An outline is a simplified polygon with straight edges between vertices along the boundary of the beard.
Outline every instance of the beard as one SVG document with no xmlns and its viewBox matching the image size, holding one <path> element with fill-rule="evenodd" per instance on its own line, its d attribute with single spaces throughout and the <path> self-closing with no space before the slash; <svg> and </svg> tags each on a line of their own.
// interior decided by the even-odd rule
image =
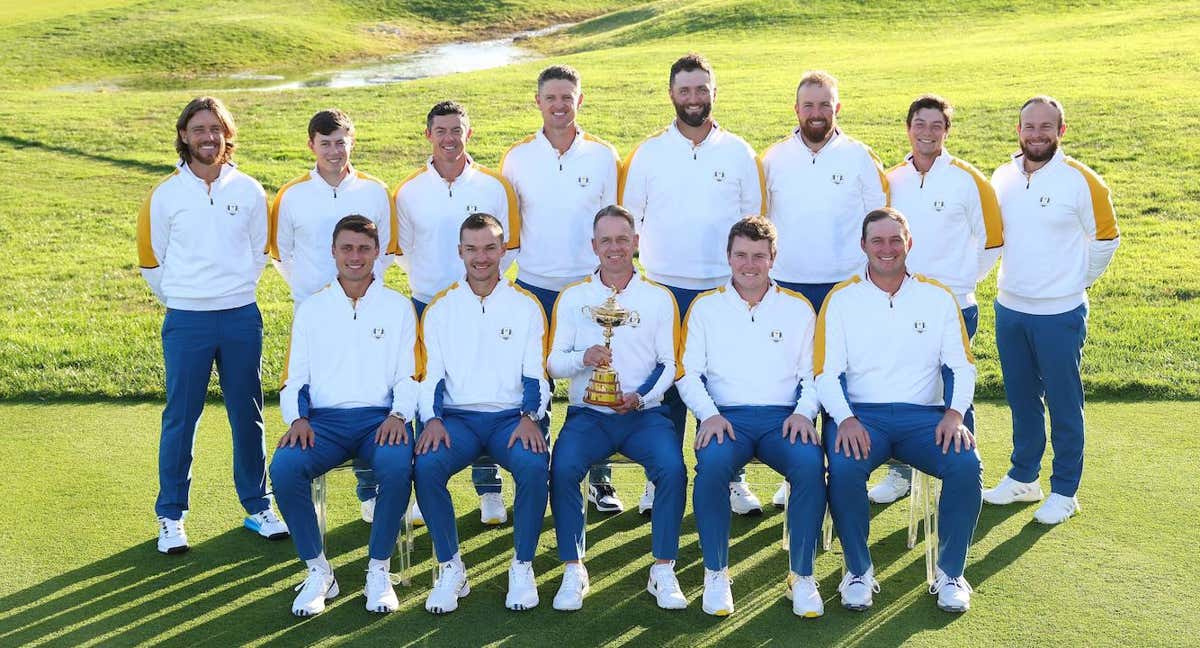
<svg viewBox="0 0 1200 648">
<path fill-rule="evenodd" d="M 1042 153 L 1034 153 L 1026 144 L 1023 140 L 1019 142 L 1022 153 L 1025 158 L 1030 161 L 1039 163 L 1048 161 L 1056 154 L 1057 148 L 1057 142 L 1052 140 Z"/>
<path fill-rule="evenodd" d="M 825 120 L 825 126 L 818 126 L 811 124 L 811 120 L 806 120 L 800 124 L 800 130 L 803 137 L 808 141 L 813 143 L 824 142 L 833 128 L 833 122 L 830 120 Z"/>
<path fill-rule="evenodd" d="M 686 105 L 673 102 L 675 107 L 677 118 L 684 123 L 693 128 L 701 126 L 709 117 L 711 113 L 712 106 L 711 101 L 702 105 L 700 113 L 695 115 L 689 114 Z"/>
<path fill-rule="evenodd" d="M 209 155 L 204 154 L 199 145 L 189 145 L 189 151 L 191 159 L 205 165 L 212 165 L 218 162 L 224 163 L 228 159 L 227 148 L 223 146 L 217 146 L 213 154 Z"/>
</svg>

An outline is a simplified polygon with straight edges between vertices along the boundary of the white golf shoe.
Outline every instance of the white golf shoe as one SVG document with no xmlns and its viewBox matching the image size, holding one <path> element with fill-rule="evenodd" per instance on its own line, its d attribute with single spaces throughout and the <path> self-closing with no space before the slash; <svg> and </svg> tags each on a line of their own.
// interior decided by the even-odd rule
<svg viewBox="0 0 1200 648">
<path fill-rule="evenodd" d="M 793 613 L 798 616 L 806 618 L 816 618 L 822 616 L 824 612 L 823 601 L 820 595 L 815 578 L 811 576 L 800 576 L 789 570 L 788 579 L 787 598 L 791 600 Z"/>
<path fill-rule="evenodd" d="M 566 565 L 559 589 L 553 600 L 552 606 L 555 610 L 566 611 L 572 611 L 581 609 L 584 597 L 590 590 L 590 581 L 587 571 L 581 563 L 571 563 Z"/>
<path fill-rule="evenodd" d="M 1041 487 L 1037 482 L 1025 483 L 1016 481 L 1006 475 L 994 488 L 982 490 L 982 498 L 985 503 L 996 505 L 1005 505 L 1017 502 L 1033 502 L 1042 500 L 1044 496 Z"/>
<path fill-rule="evenodd" d="M 325 610 L 327 601 L 332 599 L 340 593 L 334 573 L 315 566 L 308 569 L 307 576 L 303 582 L 294 589 L 300 592 L 294 599 L 291 610 L 294 615 L 300 617 L 316 616 Z"/>
<path fill-rule="evenodd" d="M 366 583 L 364 590 L 366 601 L 365 607 L 368 611 L 378 613 L 389 613 L 395 611 L 398 607 L 398 600 L 391 579 L 391 574 L 385 569 L 377 568 L 373 569 L 369 568 L 367 572 Z"/>
<path fill-rule="evenodd" d="M 589 484 L 587 498 L 593 505 L 598 512 L 605 513 L 619 513 L 623 511 L 624 507 L 613 486 L 607 483 Z"/>
<path fill-rule="evenodd" d="M 944 611 L 959 613 L 967 611 L 970 607 L 970 595 L 973 590 L 964 577 L 950 578 L 938 567 L 934 583 L 930 585 L 929 590 L 930 594 L 937 594 L 937 606 Z"/>
<path fill-rule="evenodd" d="M 734 612 L 734 603 L 731 590 L 731 582 L 727 568 L 715 571 L 705 568 L 704 590 L 702 600 L 702 610 L 709 615 L 718 616 L 728 616 Z"/>
<path fill-rule="evenodd" d="M 878 504 L 890 504 L 901 498 L 909 492 L 911 487 L 910 481 L 890 469 L 882 481 L 868 490 L 868 497 L 871 502 Z"/>
<path fill-rule="evenodd" d="M 360 503 L 360 512 L 361 518 L 364 522 L 369 524 L 373 523 L 376 502 L 376 498 L 371 498 Z"/>
<path fill-rule="evenodd" d="M 1068 497 L 1052 492 L 1046 500 L 1034 513 L 1034 519 L 1043 524 L 1052 525 L 1064 522 L 1081 510 L 1077 497 Z"/>
<path fill-rule="evenodd" d="M 686 609 L 687 601 L 682 592 L 674 570 L 674 560 L 668 563 L 655 564 L 650 568 L 647 591 L 655 597 L 658 607 L 665 609 Z"/>
<path fill-rule="evenodd" d="M 840 593 L 843 607 L 855 611 L 862 611 L 870 608 L 873 603 L 873 593 L 879 592 L 879 584 L 874 577 L 874 571 L 872 566 L 863 575 L 854 575 L 847 570 L 838 588 Z"/>
<path fill-rule="evenodd" d="M 639 514 L 644 515 L 651 515 L 652 513 L 655 491 L 655 485 L 651 482 L 647 481 L 642 495 L 639 500 L 638 507 Z"/>
<path fill-rule="evenodd" d="M 510 610 L 519 611 L 529 610 L 537 606 L 539 602 L 534 573 L 531 562 L 513 560 L 508 571 L 508 590 L 506 596 L 505 606 Z"/>
<path fill-rule="evenodd" d="M 480 496 L 480 512 L 481 522 L 486 525 L 494 526 L 504 524 L 507 520 L 507 512 L 501 494 L 496 492 L 489 492 Z"/>
<path fill-rule="evenodd" d="M 157 518 L 159 525 L 159 535 L 157 543 L 158 551 L 165 554 L 178 554 L 188 551 L 189 545 L 182 519 L 178 520 L 173 520 L 163 517 Z"/>
<path fill-rule="evenodd" d="M 782 509 L 786 508 L 787 501 L 789 496 L 789 492 L 787 483 L 783 481 L 772 497 L 772 505 L 776 508 Z"/>
<path fill-rule="evenodd" d="M 261 536 L 270 540 L 281 540 L 289 537 L 289 531 L 286 525 L 270 507 L 260 512 L 249 516 L 244 519 L 244 526 Z"/>
<path fill-rule="evenodd" d="M 459 599 L 468 595 L 470 590 L 463 564 L 455 559 L 439 564 L 439 575 L 425 602 L 426 611 L 436 614 L 444 614 L 452 612 L 457 609 Z"/>
<path fill-rule="evenodd" d="M 745 482 L 731 482 L 729 485 L 731 510 L 738 515 L 762 515 L 762 506 L 761 502 L 758 498 L 749 488 Z"/>
</svg>

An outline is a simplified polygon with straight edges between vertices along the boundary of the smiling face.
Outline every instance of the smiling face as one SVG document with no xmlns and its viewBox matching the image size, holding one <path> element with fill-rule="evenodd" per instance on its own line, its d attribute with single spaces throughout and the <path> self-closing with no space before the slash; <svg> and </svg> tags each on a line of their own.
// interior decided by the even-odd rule
<svg viewBox="0 0 1200 648">
<path fill-rule="evenodd" d="M 753 240 L 744 236 L 734 236 L 731 242 L 728 257 L 734 286 L 740 292 L 754 294 L 764 292 L 770 283 L 769 272 L 773 265 L 774 256 L 771 250 L 771 243 L 768 239 Z"/>
<path fill-rule="evenodd" d="M 836 118 L 841 106 L 832 88 L 814 83 L 806 83 L 798 88 L 795 110 L 803 138 L 810 143 L 817 143 L 825 141 L 836 126 Z"/>
<path fill-rule="evenodd" d="M 535 102 L 542 115 L 544 127 L 548 129 L 563 129 L 575 124 L 577 110 L 582 105 L 583 95 L 578 85 L 569 80 L 563 79 L 551 79 L 542 83 L 535 98 Z"/>
<path fill-rule="evenodd" d="M 906 273 L 906 255 L 911 248 L 912 242 L 908 233 L 899 222 L 890 218 L 884 218 L 869 223 L 866 227 L 865 238 L 860 241 L 861 246 L 868 259 L 868 268 L 871 276 L 880 279 L 895 278 Z"/>
<path fill-rule="evenodd" d="M 684 70 L 676 74 L 669 91 L 669 95 L 674 106 L 678 119 L 689 126 L 698 127 L 704 124 L 710 117 L 716 90 L 710 74 L 702 69 Z"/>
<path fill-rule="evenodd" d="M 453 164 L 466 155 L 466 145 L 472 134 L 468 120 L 457 114 L 433 116 L 429 127 L 425 133 L 426 139 L 432 144 L 432 154 L 435 161 L 447 164 Z"/>
<path fill-rule="evenodd" d="M 907 131 L 908 137 L 914 154 L 926 158 L 936 157 L 942 151 L 949 129 L 944 113 L 939 108 L 923 108 L 914 113 Z"/>
<path fill-rule="evenodd" d="M 351 153 L 353 146 L 353 137 L 345 128 L 339 128 L 326 135 L 315 133 L 308 143 L 308 147 L 314 154 L 318 171 L 322 176 L 338 175 L 344 172 L 349 166 Z"/>
<path fill-rule="evenodd" d="M 373 272 L 375 262 L 379 254 L 378 243 L 367 234 L 350 230 L 341 230 L 333 242 L 332 251 L 337 269 L 339 279 L 348 282 L 360 282 L 366 280 Z"/>
<path fill-rule="evenodd" d="M 200 110 L 189 119 L 184 129 L 179 132 L 180 139 L 186 145 L 192 160 L 204 165 L 213 165 L 224 160 L 225 156 L 227 134 L 224 126 L 215 113 L 209 110 Z"/>
<path fill-rule="evenodd" d="M 1018 130 L 1020 148 L 1025 158 L 1036 163 L 1048 161 L 1054 156 L 1066 128 L 1057 109 L 1048 103 L 1029 103 L 1021 112 Z"/>
<path fill-rule="evenodd" d="M 459 255 L 463 261 L 468 279 L 473 282 L 486 282 L 499 278 L 499 265 L 505 251 L 502 231 L 488 227 L 478 229 L 464 229 L 461 233 L 458 249 Z"/>
<path fill-rule="evenodd" d="M 633 270 L 633 255 L 637 252 L 638 236 L 627 220 L 618 216 L 606 216 L 600 218 L 595 224 L 591 247 L 599 259 L 601 271 L 605 274 L 625 274 Z"/>
</svg>

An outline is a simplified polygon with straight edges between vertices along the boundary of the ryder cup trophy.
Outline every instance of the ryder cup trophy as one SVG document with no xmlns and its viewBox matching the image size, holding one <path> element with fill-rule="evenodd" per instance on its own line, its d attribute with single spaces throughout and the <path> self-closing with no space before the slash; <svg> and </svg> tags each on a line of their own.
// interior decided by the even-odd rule
<svg viewBox="0 0 1200 648">
<path fill-rule="evenodd" d="M 584 306 L 582 310 L 585 315 L 602 327 L 605 347 L 611 351 L 611 340 L 614 328 L 627 324 L 636 326 L 640 320 L 638 313 L 624 308 L 617 303 L 616 298 L 616 289 L 600 306 Z M 583 401 L 593 405 L 614 407 L 622 402 L 623 397 L 617 373 L 610 365 L 594 367 Z"/>
</svg>

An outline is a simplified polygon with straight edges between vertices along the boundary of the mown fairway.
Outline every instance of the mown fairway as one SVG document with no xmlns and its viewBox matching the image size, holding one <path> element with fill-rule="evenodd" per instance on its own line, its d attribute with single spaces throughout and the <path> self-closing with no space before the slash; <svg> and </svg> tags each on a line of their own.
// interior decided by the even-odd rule
<svg viewBox="0 0 1200 648">
<path fill-rule="evenodd" d="M 1164 645 L 1194 642 L 1200 623 L 1185 599 L 1200 574 L 1194 564 L 1194 462 L 1200 389 L 1200 187 L 1200 114 L 1193 105 L 1200 94 L 1200 4 L 1172 2 L 1072 3 L 972 0 L 951 5 L 703 0 L 629 4 L 599 0 L 420 1 L 346 0 L 321 4 L 319 16 L 308 2 L 53 0 L 0 6 L 0 256 L 9 262 L 0 284 L 7 301 L 0 313 L 0 464 L 0 560 L 11 568 L 0 587 L 0 645 L 51 642 L 292 643 L 357 639 L 464 645 L 487 643 L 791 644 L 811 638 L 821 643 L 1056 644 Z M 456 617 L 438 623 L 420 611 L 429 573 L 401 595 L 403 611 L 384 620 L 366 615 L 357 596 L 366 530 L 355 518 L 346 477 L 332 508 L 331 551 L 346 593 L 327 617 L 297 625 L 285 612 L 299 573 L 290 544 L 263 546 L 239 529 L 229 478 L 228 432 L 220 408 L 210 407 L 198 444 L 191 554 L 169 562 L 152 548 L 155 447 L 163 379 L 159 340 L 162 311 L 137 273 L 133 235 L 137 210 L 150 188 L 172 168 L 174 120 L 187 99 L 206 91 L 225 98 L 239 121 L 239 165 L 272 191 L 311 166 L 304 129 L 312 112 L 333 105 L 347 110 L 359 126 L 356 166 L 393 184 L 424 159 L 428 145 L 420 134 L 428 106 L 446 97 L 464 101 L 473 115 L 475 157 L 487 166 L 541 123 L 532 105 L 535 75 L 548 60 L 571 63 L 584 75 L 583 127 L 625 152 L 672 117 L 665 89 L 669 62 L 690 49 L 708 54 L 718 73 L 717 120 L 760 150 L 790 132 L 795 81 L 806 68 L 825 68 L 841 79 L 843 130 L 873 146 L 889 167 L 906 153 L 903 111 L 920 92 L 937 91 L 958 105 L 948 148 L 989 174 L 1015 149 L 1016 108 L 1030 95 L 1047 91 L 1065 102 L 1069 126 L 1064 149 L 1103 175 L 1113 191 L 1123 243 L 1111 268 L 1093 289 L 1084 379 L 1089 395 L 1089 464 L 1081 494 L 1085 515 L 1049 532 L 1028 523 L 1033 508 L 985 509 L 966 575 L 977 587 L 976 609 L 960 620 L 939 613 L 920 589 L 920 552 L 904 552 L 900 506 L 880 511 L 872 537 L 884 588 L 872 613 L 854 616 L 834 608 L 818 623 L 799 623 L 779 600 L 785 560 L 776 545 L 781 515 L 734 524 L 736 616 L 718 623 L 693 608 L 683 615 L 661 615 L 641 593 L 649 529 L 634 515 L 592 520 L 594 592 L 583 614 L 563 618 L 547 608 L 559 576 L 548 531 L 538 563 L 544 609 L 522 616 L 500 614 L 510 530 L 483 531 L 463 481 L 456 495 L 476 594 Z M 549 59 L 495 70 L 376 87 L 262 92 L 230 73 L 296 75 L 459 38 L 479 38 L 594 16 L 557 35 L 534 43 Z M 284 283 L 268 268 L 258 292 L 267 327 L 263 382 L 272 392 L 283 361 L 291 310 Z M 993 277 L 980 286 L 979 395 L 997 400 L 1003 395 L 992 335 Z M 1007 410 L 996 401 L 982 408 L 986 482 L 1000 478 L 1009 452 Z M 686 519 L 681 578 L 689 596 L 699 597 L 702 574 L 690 511 Z M 823 594 L 834 597 L 839 556 L 817 558 Z M 628 470 L 618 476 L 627 505 L 642 482 Z M 267 419 L 269 439 L 283 432 L 276 410 Z M 404 289 L 403 273 L 393 268 L 386 283 Z M 421 531 L 416 555 L 427 559 L 430 545 Z M 66 92 L 60 86 L 121 89 Z"/>
</svg>

